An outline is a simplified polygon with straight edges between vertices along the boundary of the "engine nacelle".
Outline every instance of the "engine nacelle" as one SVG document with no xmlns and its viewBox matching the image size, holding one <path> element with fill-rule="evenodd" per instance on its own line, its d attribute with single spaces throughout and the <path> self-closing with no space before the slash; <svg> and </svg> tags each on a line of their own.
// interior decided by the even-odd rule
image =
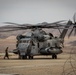
<svg viewBox="0 0 76 75">
<path fill-rule="evenodd" d="M 41 48 L 40 51 L 41 54 L 46 55 L 50 54 L 49 49 L 50 48 Z"/>
<path fill-rule="evenodd" d="M 49 48 L 44 48 L 40 49 L 40 53 L 44 55 L 57 54 L 63 53 L 62 52 L 62 51 L 61 47 L 57 48 L 53 47 L 55 48 L 51 48 L 47 47 Z"/>
</svg>

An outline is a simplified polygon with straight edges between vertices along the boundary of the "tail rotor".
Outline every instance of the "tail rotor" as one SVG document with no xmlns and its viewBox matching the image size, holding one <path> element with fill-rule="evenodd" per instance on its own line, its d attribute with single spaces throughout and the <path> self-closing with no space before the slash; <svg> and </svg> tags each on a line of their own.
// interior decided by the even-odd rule
<svg viewBox="0 0 76 75">
<path fill-rule="evenodd" d="M 76 12 L 73 17 L 72 27 L 73 25 L 73 27 L 68 36 L 69 38 L 74 30 L 74 35 L 76 35 Z"/>
</svg>

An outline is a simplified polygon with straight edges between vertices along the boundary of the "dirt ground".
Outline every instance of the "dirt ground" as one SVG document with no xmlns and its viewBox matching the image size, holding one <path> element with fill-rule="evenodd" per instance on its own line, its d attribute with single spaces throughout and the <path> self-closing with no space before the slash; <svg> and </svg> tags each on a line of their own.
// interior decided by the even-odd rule
<svg viewBox="0 0 76 75">
<path fill-rule="evenodd" d="M 14 54 L 11 55 L 9 60 L 7 59 L 4 60 L 2 55 L 0 58 L 0 74 L 9 74 L 24 75 L 76 75 L 76 59 L 75 58 L 76 56 L 73 54 L 61 53 L 63 54 L 59 54 L 58 57 L 58 59 L 51 59 L 51 56 L 35 56 L 34 59 L 30 60 L 29 59 L 25 60 L 19 60 L 17 55 L 12 55 Z"/>
<path fill-rule="evenodd" d="M 68 47 L 64 47 L 63 52 L 63 53 L 58 55 L 58 59 L 52 59 L 52 57 L 50 56 L 35 56 L 33 60 L 28 60 L 30 59 L 24 60 L 19 60 L 17 55 L 11 54 L 10 53 L 10 58 L 9 60 L 7 59 L 4 60 L 3 57 L 4 57 L 4 53 L 3 53 L 6 47 L 8 46 L 9 48 L 9 50 L 13 50 L 13 48 L 15 48 L 16 41 L 13 37 L 11 40 L 11 38 L 0 40 L 0 75 L 5 74 L 3 75 L 8 74 L 23 75 L 76 75 L 76 46 L 70 46 L 72 45 L 68 44 L 68 40 L 69 42 L 71 40 L 72 41 L 76 40 L 76 37 L 72 37 L 71 39 L 70 37 L 70 40 L 68 38 L 65 39 L 65 43 L 64 45 Z"/>
</svg>

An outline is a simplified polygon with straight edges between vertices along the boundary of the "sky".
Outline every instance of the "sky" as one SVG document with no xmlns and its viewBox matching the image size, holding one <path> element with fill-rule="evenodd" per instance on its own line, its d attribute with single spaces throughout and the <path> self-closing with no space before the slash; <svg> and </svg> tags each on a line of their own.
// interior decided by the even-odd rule
<svg viewBox="0 0 76 75">
<path fill-rule="evenodd" d="M 73 17 L 73 16 L 76 11 L 76 0 L 0 0 L 0 24 L 1 26 L 5 24 L 2 22 L 12 22 L 22 24 L 30 23 L 31 24 L 35 24 L 43 22 L 48 22 L 50 23 L 55 22 L 61 20 L 67 20 L 71 19 L 72 21 Z"/>
</svg>

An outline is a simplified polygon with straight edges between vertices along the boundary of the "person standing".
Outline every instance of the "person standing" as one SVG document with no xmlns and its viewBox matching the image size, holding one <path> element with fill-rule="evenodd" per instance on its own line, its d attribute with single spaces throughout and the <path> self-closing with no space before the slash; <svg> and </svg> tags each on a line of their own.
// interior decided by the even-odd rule
<svg viewBox="0 0 76 75">
<path fill-rule="evenodd" d="M 4 59 L 7 57 L 9 60 L 8 48 L 8 46 L 5 51 L 5 54 Z"/>
</svg>

